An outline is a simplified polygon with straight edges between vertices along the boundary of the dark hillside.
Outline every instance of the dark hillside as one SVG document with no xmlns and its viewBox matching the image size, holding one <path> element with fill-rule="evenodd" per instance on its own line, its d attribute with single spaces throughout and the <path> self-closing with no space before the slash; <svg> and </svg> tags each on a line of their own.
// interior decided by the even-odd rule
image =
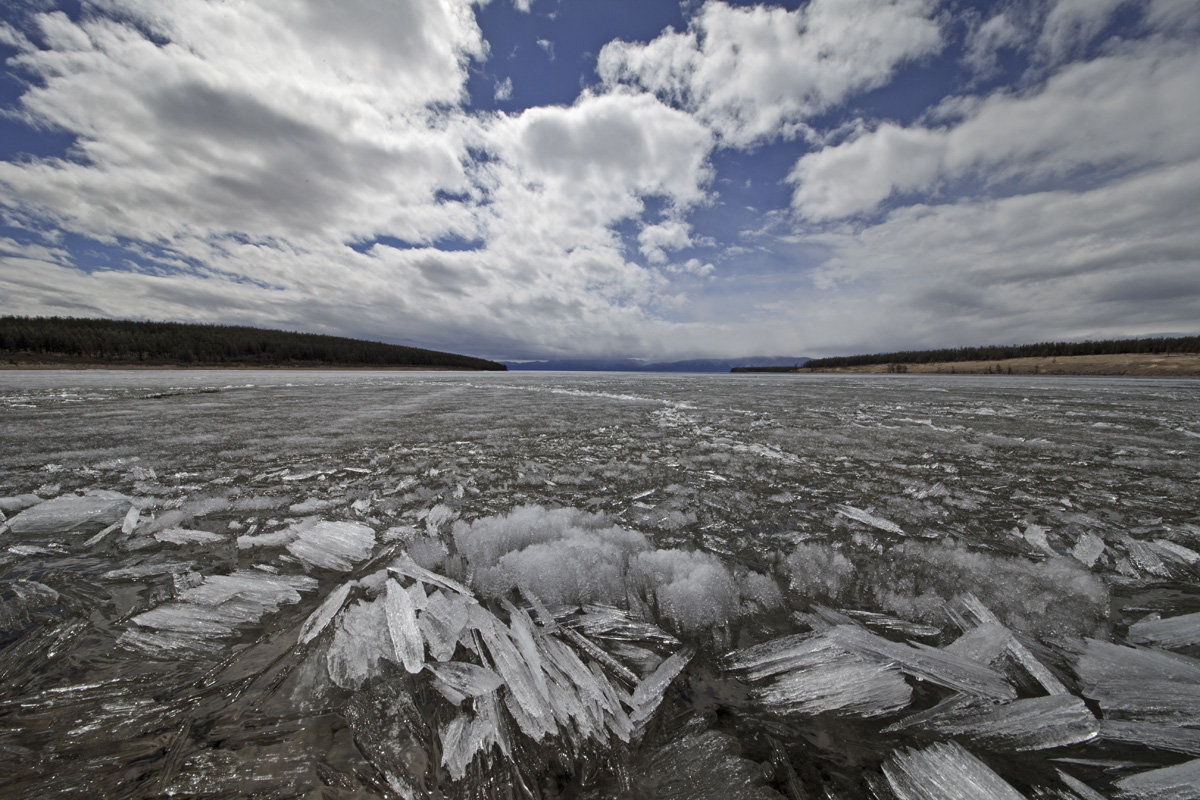
<svg viewBox="0 0 1200 800">
<path fill-rule="evenodd" d="M 100 319 L 0 316 L 0 362 L 11 366 L 34 365 L 140 367 L 303 367 L 444 368 L 486 370 L 505 370 L 503 364 L 462 355 L 356 339 L 245 327 L 163 322 L 142 322 Z"/>
</svg>

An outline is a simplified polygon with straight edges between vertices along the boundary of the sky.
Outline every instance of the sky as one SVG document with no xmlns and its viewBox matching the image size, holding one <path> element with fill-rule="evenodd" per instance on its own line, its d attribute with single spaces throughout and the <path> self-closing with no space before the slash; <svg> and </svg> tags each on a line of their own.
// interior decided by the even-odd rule
<svg viewBox="0 0 1200 800">
<path fill-rule="evenodd" d="M 775 4 L 688 0 L 88 0 L 4 0 L 0 14 L 0 312 L 241 324 L 365 338 L 496 358 L 819 356 L 918 348 L 1198 333 L 1200 316 L 1200 0 L 816 0 Z"/>
</svg>

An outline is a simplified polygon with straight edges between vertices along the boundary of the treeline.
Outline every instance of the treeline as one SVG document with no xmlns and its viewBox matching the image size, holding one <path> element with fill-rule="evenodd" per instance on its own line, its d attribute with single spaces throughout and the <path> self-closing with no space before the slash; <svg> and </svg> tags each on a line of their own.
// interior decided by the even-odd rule
<svg viewBox="0 0 1200 800">
<path fill-rule="evenodd" d="M 1052 342 L 1025 345 L 991 346 L 899 352 L 813 359 L 804 364 L 802 368 L 815 369 L 862 366 L 880 364 L 918 364 L 963 361 L 992 361 L 1014 358 L 1041 357 L 1057 357 L 1091 355 L 1200 353 L 1200 336 L 1184 337 L 1157 337 L 1076 342 L 1072 343 Z"/>
<path fill-rule="evenodd" d="M 0 356 L 13 364 L 44 363 L 145 366 L 259 366 L 440 367 L 486 370 L 505 370 L 503 365 L 483 359 L 417 348 L 333 336 L 289 332 L 248 327 L 164 322 L 143 322 L 81 318 L 0 316 Z"/>
</svg>

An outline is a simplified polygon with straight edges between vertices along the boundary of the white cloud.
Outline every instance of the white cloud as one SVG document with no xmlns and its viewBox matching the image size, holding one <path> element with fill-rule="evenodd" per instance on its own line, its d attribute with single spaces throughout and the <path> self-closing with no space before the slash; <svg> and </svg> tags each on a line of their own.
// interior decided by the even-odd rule
<svg viewBox="0 0 1200 800">
<path fill-rule="evenodd" d="M 936 51 L 941 43 L 938 25 L 930 18 L 934 5 L 926 0 L 817 0 L 795 11 L 764 6 L 736 7 L 710 0 L 692 20 L 687 32 L 665 31 L 648 45 L 614 40 L 601 49 L 597 69 L 607 85 L 630 84 L 645 88 L 674 103 L 682 104 L 715 130 L 727 145 L 744 146 L 779 136 L 789 137 L 801 132 L 806 118 L 835 106 L 852 93 L 884 85 L 902 63 Z"/>
<path fill-rule="evenodd" d="M 1027 342 L 1031 337 L 1060 339 L 1193 331 L 1200 294 L 1200 231 L 1194 223 L 1194 210 L 1200 203 L 1200 160 L 1158 169 L 1087 191 L 1046 191 L 1002 199 L 904 207 L 860 231 L 834 232 L 808 238 L 829 248 L 830 257 L 816 277 L 818 290 L 796 306 L 809 341 L 840 349 L 886 341 L 897 349 L 950 343 Z M 820 332 L 823 324 L 833 325 L 831 335 Z"/>
<path fill-rule="evenodd" d="M 1045 21 L 1039 43 L 1054 61 L 1059 61 L 1072 55 L 1088 44 L 1100 34 L 1118 7 L 1128 0 L 1058 0 L 1048 14 Z"/>
<path fill-rule="evenodd" d="M 550 61 L 555 61 L 555 47 L 554 42 L 546 39 L 538 39 L 537 44 L 546 54 Z"/>
<path fill-rule="evenodd" d="M 834 219 L 871 211 L 893 194 L 933 189 L 939 181 L 973 175 L 984 182 L 1016 179 L 1039 180 L 1069 175 L 1078 169 L 1099 167 L 1128 169 L 1189 159 L 1200 153 L 1200 141 L 1193 133 L 1200 124 L 1200 107 L 1192 101 L 1200 68 L 1200 56 L 1193 48 L 1135 47 L 1113 56 L 1066 66 L 1039 90 L 1023 95 L 1001 93 L 960 105 L 966 115 L 955 124 L 942 128 L 902 127 L 887 124 L 840 145 L 825 148 L 801 157 L 788 179 L 795 184 L 793 203 L 798 214 L 813 220 Z"/>
<path fill-rule="evenodd" d="M 494 100 L 499 101 L 509 100 L 512 96 L 513 90 L 513 83 L 511 77 L 507 77 L 502 81 L 496 81 L 494 89 Z"/>
<path fill-rule="evenodd" d="M 638 238 L 641 253 L 653 264 L 664 264 L 668 260 L 667 251 L 683 249 L 692 245 L 692 240 L 690 234 L 690 224 L 677 220 L 668 220 L 656 225 L 647 225 L 640 232 Z"/>
<path fill-rule="evenodd" d="M 964 61 L 979 73 L 988 74 L 995 70 L 1000 51 L 1020 47 L 1027 38 L 1027 32 L 1013 20 L 1007 12 L 1001 12 L 985 21 L 972 32 L 967 41 Z"/>
<path fill-rule="evenodd" d="M 58 11 L 37 16 L 42 49 L 26 48 L 11 62 L 37 79 L 20 101 L 26 120 L 76 134 L 76 158 L 0 164 L 4 194 L 61 221 L 64 226 L 89 235 L 158 239 L 188 233 L 238 232 L 257 237 L 283 236 L 353 238 L 385 230 L 419 240 L 470 229 L 470 216 L 431 202 L 438 192 L 467 192 L 461 140 L 451 125 L 430 115 L 428 105 L 456 103 L 463 97 L 467 61 L 485 52 L 470 4 L 464 1 L 330 4 L 321 2 L 236 5 L 156 0 L 106 0 L 95 7 L 114 16 L 88 15 L 76 23 Z M 170 41 L 161 47 L 150 41 L 133 22 Z"/>
</svg>

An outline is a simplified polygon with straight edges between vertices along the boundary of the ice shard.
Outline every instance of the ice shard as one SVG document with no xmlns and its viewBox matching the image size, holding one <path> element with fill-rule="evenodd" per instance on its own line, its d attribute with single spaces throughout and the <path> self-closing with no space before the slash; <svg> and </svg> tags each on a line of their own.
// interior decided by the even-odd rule
<svg viewBox="0 0 1200 800">
<path fill-rule="evenodd" d="M 372 529 L 364 525 L 347 522 L 320 522 L 310 525 L 302 525 L 294 527 L 295 537 L 287 546 L 287 551 L 306 564 L 330 570 L 347 571 L 355 564 L 367 558 L 375 545 L 375 535 Z"/>
<path fill-rule="evenodd" d="M 1019 792 L 976 757 L 955 742 L 935 744 L 923 749 L 899 750 L 883 764 L 883 772 L 898 800 L 1026 800 Z"/>
<path fill-rule="evenodd" d="M 1116 782 L 1116 787 L 1121 790 L 1122 796 L 1142 800 L 1194 800 L 1200 796 L 1200 758 L 1180 764 L 1139 773 L 1122 779 Z"/>
<path fill-rule="evenodd" d="M 332 591 L 317 609 L 306 620 L 299 632 L 298 638 L 299 644 L 306 644 L 321 634 L 341 609 L 355 584 L 354 580 L 342 584 Z"/>
<path fill-rule="evenodd" d="M 1200 644 L 1200 612 L 1166 618 L 1143 620 L 1131 625 L 1129 629 L 1129 639 L 1134 642 L 1155 644 L 1168 649 L 1177 649 Z"/>
<path fill-rule="evenodd" d="M 424 640 L 417 622 L 416 610 L 408 593 L 396 580 L 387 580 L 386 590 L 381 600 L 386 616 L 386 621 L 393 650 L 393 660 L 403 664 L 407 672 L 414 674 L 420 672 L 424 666 Z"/>
<path fill-rule="evenodd" d="M 1062 694 L 1016 700 L 999 704 L 967 698 L 953 698 L 925 711 L 906 718 L 884 730 L 892 732 L 914 729 L 941 736 L 967 739 L 989 750 L 1008 752 L 1042 750 L 1078 744 L 1095 739 L 1100 725 L 1081 699 Z"/>
<path fill-rule="evenodd" d="M 469 662 L 449 661 L 444 663 L 429 663 L 424 666 L 439 679 L 466 697 L 474 697 L 493 692 L 503 684 L 501 677 L 493 670 Z"/>
<path fill-rule="evenodd" d="M 886 532 L 904 536 L 905 532 L 900 526 L 888 520 L 881 518 L 861 509 L 848 505 L 842 504 L 837 506 L 837 511 L 840 515 Z"/>
<path fill-rule="evenodd" d="M 839 626 L 829 631 L 828 636 L 833 643 L 849 652 L 896 663 L 901 670 L 913 676 L 965 694 L 999 700 L 1015 700 L 1016 692 L 1000 674 L 978 662 L 938 649 L 918 644 L 907 645 L 890 641 L 855 626 Z"/>
<path fill-rule="evenodd" d="M 1092 639 L 1087 641 L 1076 665 L 1084 695 L 1096 701 L 1108 717 L 1134 720 L 1200 724 L 1200 661 L 1183 655 L 1146 647 L 1130 647 Z"/>
<path fill-rule="evenodd" d="M 899 670 L 888 664 L 866 662 L 851 654 L 841 653 L 835 660 L 796 668 L 777 677 L 767 685 L 753 690 L 752 695 L 755 700 L 774 713 L 810 716 L 829 713 L 871 718 L 889 715 L 907 706 L 911 701 L 912 689 Z"/>
<path fill-rule="evenodd" d="M 692 658 L 693 652 L 689 649 L 683 649 L 663 661 L 655 671 L 636 686 L 632 695 L 632 712 L 629 717 L 635 724 L 645 721 L 651 716 L 661 702 L 667 689 L 671 683 Z"/>
<path fill-rule="evenodd" d="M 18 513 L 7 521 L 8 526 L 15 535 L 60 533 L 91 533 L 123 520 L 131 505 L 132 499 L 121 493 L 105 490 L 92 490 L 82 495 L 63 495 L 34 505 Z"/>
</svg>

